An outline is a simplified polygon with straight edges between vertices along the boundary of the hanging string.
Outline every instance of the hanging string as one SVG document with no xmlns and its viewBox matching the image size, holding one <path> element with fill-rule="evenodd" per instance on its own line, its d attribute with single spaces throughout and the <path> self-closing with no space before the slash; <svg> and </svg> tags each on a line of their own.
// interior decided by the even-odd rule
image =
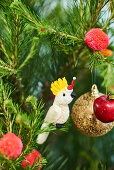
<svg viewBox="0 0 114 170">
<path fill-rule="evenodd" d="M 94 84 L 96 84 L 96 68 L 95 67 L 91 69 L 92 82 L 92 86 Z"/>
</svg>

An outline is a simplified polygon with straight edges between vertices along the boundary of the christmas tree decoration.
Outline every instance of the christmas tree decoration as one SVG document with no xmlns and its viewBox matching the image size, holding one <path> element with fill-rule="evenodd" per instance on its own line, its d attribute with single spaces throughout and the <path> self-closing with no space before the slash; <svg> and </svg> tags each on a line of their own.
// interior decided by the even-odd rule
<svg viewBox="0 0 114 170">
<path fill-rule="evenodd" d="M 31 150 L 33 151 L 29 154 L 25 156 L 25 160 L 22 161 L 22 167 L 27 168 L 29 163 L 30 167 L 32 167 L 34 164 L 35 167 L 39 167 L 36 169 L 40 170 L 42 167 L 42 165 L 37 166 L 38 162 L 39 164 L 42 159 L 41 155 L 38 151 L 34 149 L 35 150 Z M 40 159 L 39 160 L 39 158 L 40 158 Z"/>
<path fill-rule="evenodd" d="M 95 137 L 104 135 L 110 131 L 113 127 L 113 123 L 106 123 L 108 124 L 103 123 L 97 119 L 94 113 L 93 108 L 94 100 L 100 96 L 102 95 L 98 90 L 96 85 L 93 85 L 91 89 L 91 92 L 86 93 L 79 97 L 75 102 L 73 106 L 71 116 L 74 123 L 78 130 L 83 134 L 88 136 Z"/>
<path fill-rule="evenodd" d="M 106 123 L 113 122 L 114 120 L 114 95 L 111 96 L 107 95 L 109 96 L 105 95 L 104 95 L 102 96 L 101 96 L 94 101 L 94 103 L 93 107 L 95 115 L 97 118 L 99 120 L 104 123 Z"/>
<path fill-rule="evenodd" d="M 101 50 L 100 53 L 101 54 L 108 57 L 111 56 L 112 56 L 112 51 L 108 49 L 104 49 L 106 50 Z"/>
<path fill-rule="evenodd" d="M 0 139 L 0 150 L 1 154 L 5 157 L 8 157 L 10 159 L 15 159 L 21 154 L 23 146 L 23 144 L 20 138 L 13 133 L 10 132 L 6 134 Z"/>
<path fill-rule="evenodd" d="M 66 80 L 65 77 L 62 79 L 60 79 L 60 78 L 52 83 L 51 86 L 51 90 L 55 97 L 53 104 L 48 111 L 46 116 L 44 120 L 44 122 L 41 127 L 41 130 L 50 124 L 56 125 L 57 128 L 61 128 L 65 123 L 68 119 L 69 115 L 69 110 L 68 103 L 69 105 L 72 101 L 75 96 L 76 98 L 76 94 L 73 92 L 74 82 L 76 79 L 76 77 L 73 77 L 73 79 L 71 85 L 68 85 Z M 37 138 L 37 143 L 40 144 L 44 143 L 47 138 L 49 134 L 49 132 L 45 132 L 40 134 L 39 134 Z"/>
<path fill-rule="evenodd" d="M 106 34 L 99 28 L 94 28 L 92 29 L 88 32 L 86 33 L 84 41 L 86 42 L 88 46 L 94 50 L 105 50 L 109 44 L 109 37 L 106 35 L 108 34 Z"/>
</svg>

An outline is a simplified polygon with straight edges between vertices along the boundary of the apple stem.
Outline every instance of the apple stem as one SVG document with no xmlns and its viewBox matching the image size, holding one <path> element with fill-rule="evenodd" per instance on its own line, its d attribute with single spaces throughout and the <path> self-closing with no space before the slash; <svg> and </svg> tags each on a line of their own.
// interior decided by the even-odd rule
<svg viewBox="0 0 114 170">
<path fill-rule="evenodd" d="M 110 94 L 111 96 L 110 92 L 107 96 L 107 100 L 111 100 L 109 98 Z"/>
</svg>

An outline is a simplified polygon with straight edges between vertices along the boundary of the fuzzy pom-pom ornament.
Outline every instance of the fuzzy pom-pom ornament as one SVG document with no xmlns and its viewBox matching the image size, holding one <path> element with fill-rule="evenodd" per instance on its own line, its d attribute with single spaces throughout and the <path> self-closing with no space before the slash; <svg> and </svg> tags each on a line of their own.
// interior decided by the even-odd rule
<svg viewBox="0 0 114 170">
<path fill-rule="evenodd" d="M 13 159 L 11 158 L 15 159 L 21 154 L 23 146 L 23 144 L 20 138 L 13 133 L 10 132 L 6 134 L 0 139 L 0 152 L 1 152 L 3 156 L 8 157 L 10 158 L 8 159 Z"/>
<path fill-rule="evenodd" d="M 95 137 L 104 135 L 110 131 L 113 128 L 114 124 L 112 123 L 103 123 L 97 119 L 95 115 L 93 110 L 93 106 L 95 99 L 102 95 L 98 90 L 96 85 L 93 85 L 91 91 L 91 92 L 86 93 L 79 97 L 75 102 L 73 106 L 71 116 L 74 123 L 78 130 L 83 134 L 87 136 Z"/>
<path fill-rule="evenodd" d="M 34 163 L 34 165 L 35 165 L 39 163 L 42 159 L 41 155 L 38 151 L 34 149 L 35 150 L 31 150 L 33 151 L 29 154 L 25 156 L 25 160 L 22 161 L 22 167 L 27 168 L 29 163 L 30 167 L 32 167 Z M 38 168 L 38 170 L 40 170 L 42 167 L 42 165 L 39 165 Z M 39 159 L 40 157 L 40 161 Z"/>
<path fill-rule="evenodd" d="M 42 125 L 41 128 L 42 129 L 51 124 L 56 126 L 57 128 L 61 128 L 66 122 L 68 120 L 69 114 L 69 110 L 68 103 L 69 105 L 72 101 L 75 96 L 76 98 L 76 94 L 73 92 L 74 82 L 76 78 L 77 77 L 73 77 L 73 79 L 71 85 L 68 85 L 67 81 L 64 76 L 64 78 L 62 79 L 60 78 L 52 83 L 51 86 L 51 90 L 55 97 L 53 104 L 49 109 Z M 37 138 L 37 143 L 40 144 L 44 143 L 46 140 L 49 134 L 49 132 L 44 132 L 40 134 L 39 134 Z"/>
<path fill-rule="evenodd" d="M 84 41 L 86 42 L 88 46 L 94 50 L 105 50 L 109 44 L 109 39 L 108 35 L 103 32 L 100 28 L 96 28 L 92 29 L 88 32 L 86 33 Z"/>
</svg>

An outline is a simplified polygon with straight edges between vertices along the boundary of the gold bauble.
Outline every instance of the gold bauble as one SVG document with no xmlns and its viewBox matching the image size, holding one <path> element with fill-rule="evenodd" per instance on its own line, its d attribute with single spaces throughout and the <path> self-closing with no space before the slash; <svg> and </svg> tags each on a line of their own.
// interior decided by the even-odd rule
<svg viewBox="0 0 114 170">
<path fill-rule="evenodd" d="M 96 118 L 93 110 L 93 106 L 94 100 L 104 94 L 99 93 L 99 92 L 96 85 L 94 84 L 92 87 L 91 92 L 86 93 L 78 98 L 75 102 L 73 106 L 71 116 L 73 121 L 75 125 L 82 134 L 93 137 L 101 136 L 105 134 L 110 131 L 113 127 L 114 126 L 114 122 L 112 123 L 103 123 Z"/>
</svg>

